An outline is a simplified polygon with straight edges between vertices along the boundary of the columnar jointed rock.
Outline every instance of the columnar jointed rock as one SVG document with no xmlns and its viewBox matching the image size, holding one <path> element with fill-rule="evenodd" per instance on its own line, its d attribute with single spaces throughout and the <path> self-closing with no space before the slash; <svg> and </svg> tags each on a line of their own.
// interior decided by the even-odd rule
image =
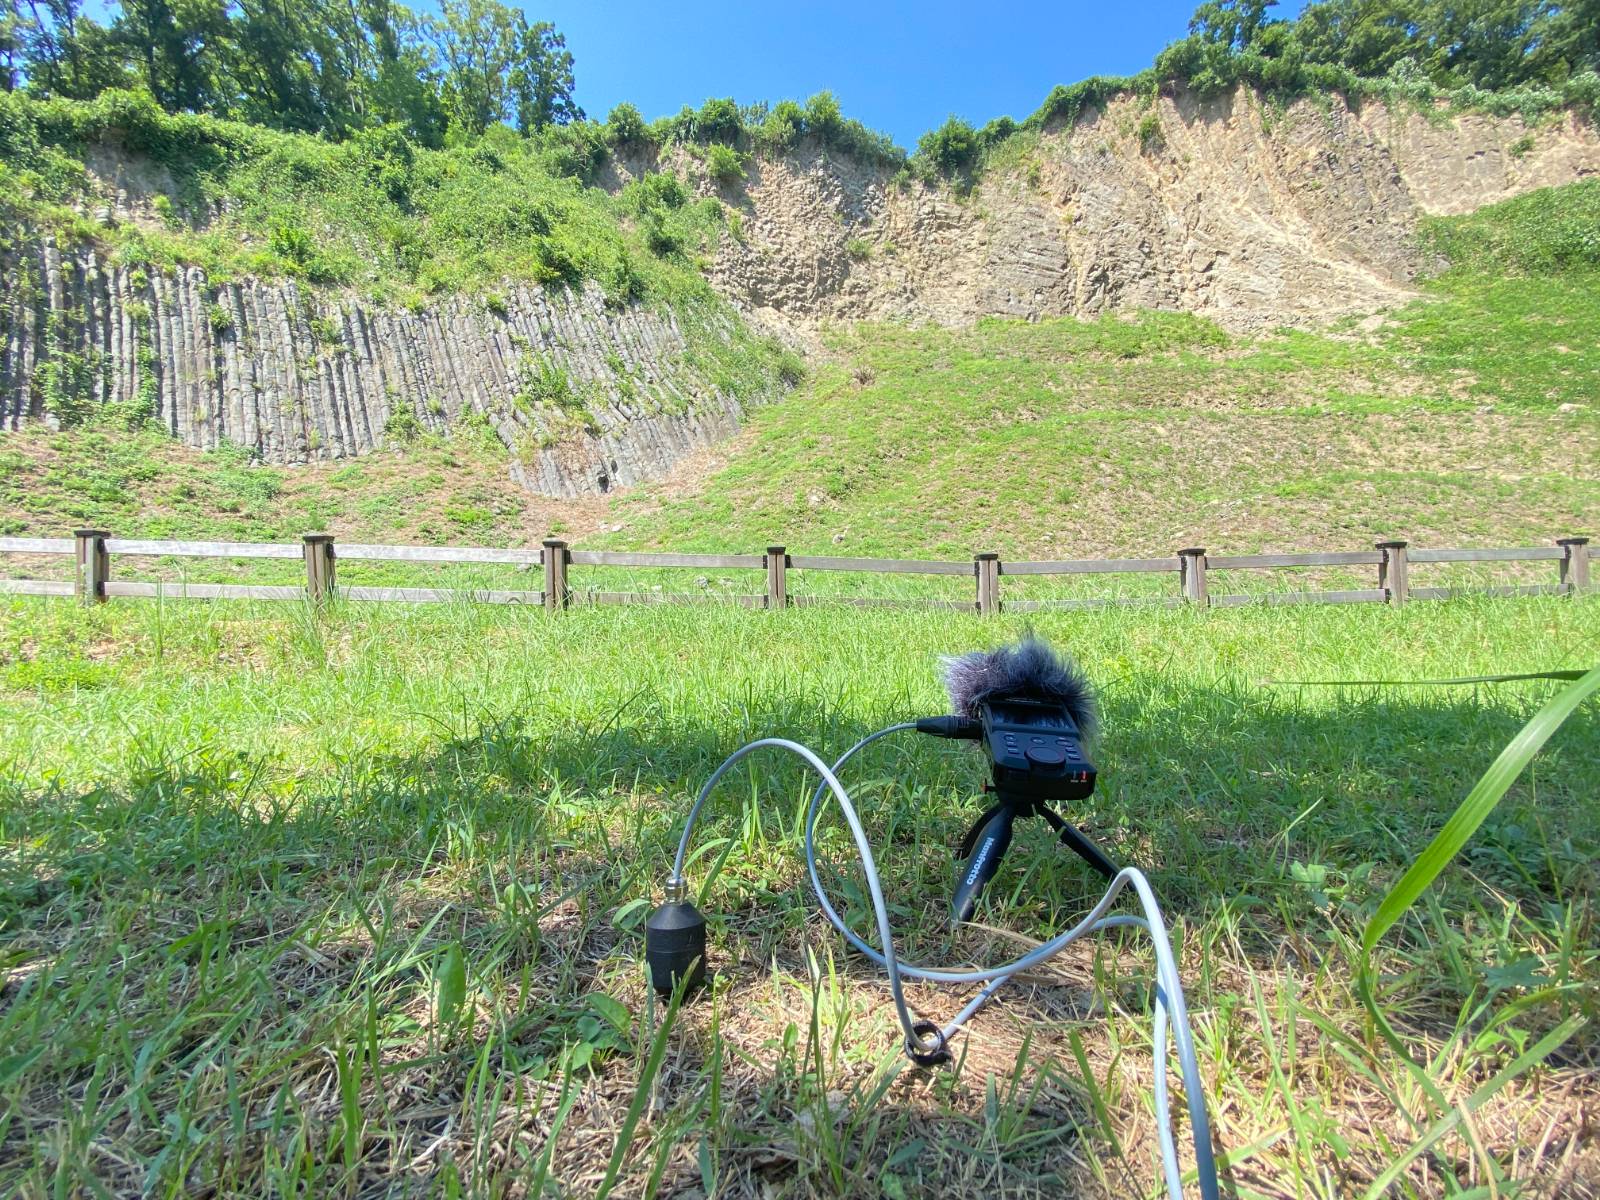
<svg viewBox="0 0 1600 1200">
<path fill-rule="evenodd" d="M 421 311 L 377 309 L 347 297 L 314 297 L 291 282 L 241 281 L 212 286 L 197 267 L 166 274 L 105 265 L 91 244 L 65 246 L 43 232 L 0 255 L 0 427 L 15 428 L 29 418 L 51 419 L 77 405 L 140 404 L 178 439 L 201 450 L 234 443 L 271 462 L 293 463 L 363 454 L 408 426 L 442 431 L 470 419 L 485 419 L 511 450 L 513 477 L 540 492 L 569 498 L 660 477 L 679 458 L 735 431 L 746 399 L 725 393 L 690 361 L 688 341 L 672 316 L 641 307 L 611 312 L 596 287 L 551 294 L 534 287 L 511 287 L 488 304 L 460 296 Z M 731 327 L 710 322 L 706 337 L 731 337 Z"/>
</svg>

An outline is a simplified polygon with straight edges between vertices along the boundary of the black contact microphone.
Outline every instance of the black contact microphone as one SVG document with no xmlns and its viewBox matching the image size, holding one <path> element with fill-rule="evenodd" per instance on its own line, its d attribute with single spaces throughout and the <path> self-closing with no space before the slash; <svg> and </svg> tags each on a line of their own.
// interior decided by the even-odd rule
<svg viewBox="0 0 1600 1200">
<path fill-rule="evenodd" d="M 945 677 L 953 715 L 916 721 L 918 730 L 936 736 L 979 741 L 990 759 L 992 780 L 988 789 L 998 798 L 966 835 L 957 853 L 958 871 L 952 896 L 952 920 L 957 923 L 970 919 L 984 888 L 994 877 L 1009 846 L 1017 818 L 1043 816 L 1065 844 L 1108 879 L 1119 869 L 1094 843 L 1051 809 L 1047 801 L 1081 800 L 1092 794 L 1097 774 L 1082 745 L 1097 727 L 1094 699 L 1086 678 L 1071 662 L 1055 653 L 1044 641 L 1030 634 L 1017 645 L 970 653 L 947 661 Z"/>
</svg>

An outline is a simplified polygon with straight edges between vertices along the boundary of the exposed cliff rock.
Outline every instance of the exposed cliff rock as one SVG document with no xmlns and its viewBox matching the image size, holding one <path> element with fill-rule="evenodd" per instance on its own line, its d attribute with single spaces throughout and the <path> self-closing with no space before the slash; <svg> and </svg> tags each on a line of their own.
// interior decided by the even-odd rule
<svg viewBox="0 0 1600 1200">
<path fill-rule="evenodd" d="M 29 418 L 68 419 L 103 404 L 149 414 L 185 443 L 204 449 L 229 440 L 283 464 L 354 455 L 415 428 L 445 430 L 466 419 L 486 421 L 510 450 L 512 476 L 545 495 L 578 496 L 661 477 L 683 454 L 732 433 L 745 406 L 780 388 L 770 361 L 748 371 L 749 323 L 801 336 L 834 319 L 910 319 L 961 325 L 990 314 L 1030 318 L 1146 307 L 1198 311 L 1234 327 L 1310 324 L 1403 301 L 1423 263 L 1415 229 L 1421 215 L 1465 212 L 1524 191 L 1600 173 L 1600 140 L 1592 123 L 1567 113 L 1530 127 L 1520 119 L 1302 101 L 1280 110 L 1243 91 L 1218 100 L 1121 98 L 1066 127 L 1024 132 L 1004 143 L 973 189 L 932 188 L 806 143 L 782 159 L 752 158 L 743 184 L 716 185 L 682 147 L 664 164 L 643 150 L 607 162 L 598 185 L 615 190 L 648 170 L 679 169 L 735 212 L 708 268 L 713 285 L 744 313 L 708 302 L 686 309 L 607 306 L 599 290 L 508 287 L 494 297 L 457 296 L 413 312 L 276 280 L 209 281 L 203 272 L 115 266 L 79 228 L 70 244 L 43 230 L 7 229 L 0 264 L 0 428 Z M 89 148 L 84 163 L 94 204 L 78 211 L 84 222 L 160 231 L 171 218 L 173 181 L 163 168 L 108 145 Z M 185 207 L 192 223 L 218 217 Z"/>
<path fill-rule="evenodd" d="M 253 449 L 269 462 L 289 463 L 357 455 L 416 428 L 444 430 L 473 415 L 489 423 L 512 453 L 512 475 L 544 495 L 574 496 L 657 478 L 684 454 L 735 431 L 744 399 L 718 378 L 715 350 L 736 334 L 732 314 L 607 308 L 598 289 L 552 293 L 536 288 L 511 288 L 487 300 L 458 297 L 421 311 L 377 308 L 347 297 L 313 293 L 292 283 L 249 280 L 212 285 L 197 268 L 166 274 L 107 264 L 92 243 L 66 249 L 43 233 L 20 240 L 0 261 L 0 423 L 13 427 L 28 417 L 53 419 L 107 403 L 152 416 L 186 444 L 206 450 L 226 441 Z"/>
<path fill-rule="evenodd" d="M 1151 107 L 1131 96 L 1085 114 L 1075 126 L 1023 136 L 966 196 L 916 183 L 897 186 L 886 169 L 863 167 L 815 148 L 780 161 L 756 161 L 736 203 L 744 209 L 744 239 L 724 244 L 712 276 L 725 293 L 772 319 L 808 323 L 837 319 L 929 319 L 955 325 L 986 316 L 1088 315 L 1120 308 L 1148 307 L 1199 311 L 1234 327 L 1310 324 L 1403 300 L 1421 267 L 1415 227 L 1420 215 L 1462 213 L 1525 191 L 1600 173 L 1600 140 L 1593 125 L 1567 113 L 1537 125 L 1479 114 L 1424 114 L 1371 103 L 1353 111 L 1336 99 L 1278 109 L 1245 92 L 1209 102 L 1163 96 Z"/>
</svg>

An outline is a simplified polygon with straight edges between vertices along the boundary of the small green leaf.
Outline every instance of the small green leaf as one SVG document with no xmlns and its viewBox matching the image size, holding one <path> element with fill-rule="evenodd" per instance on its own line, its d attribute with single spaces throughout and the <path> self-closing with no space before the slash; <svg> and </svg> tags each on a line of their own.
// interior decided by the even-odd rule
<svg viewBox="0 0 1600 1200">
<path fill-rule="evenodd" d="M 619 908 L 612 918 L 612 922 L 615 927 L 629 931 L 637 928 L 641 922 L 643 912 L 648 906 L 650 902 L 650 897 L 644 896 L 635 899 Z"/>
<path fill-rule="evenodd" d="M 702 1137 L 698 1147 L 698 1160 L 701 1176 L 703 1189 L 706 1195 L 710 1196 L 714 1193 L 716 1177 L 710 1144 L 706 1138 Z"/>
<path fill-rule="evenodd" d="M 885 1171 L 892 1171 L 912 1162 L 920 1156 L 926 1145 L 925 1140 L 919 1138 L 907 1143 L 895 1151 L 887 1160 L 885 1164 Z"/>
<path fill-rule="evenodd" d="M 452 942 L 446 950 L 439 967 L 437 978 L 437 1020 L 445 1028 L 453 1028 L 461 1013 L 466 993 L 466 971 L 464 954 L 459 944 Z"/>
<path fill-rule="evenodd" d="M 1489 968 L 1485 972 L 1485 979 L 1491 991 L 1496 992 L 1513 988 L 1534 988 L 1549 984 L 1550 978 L 1541 972 L 1542 962 L 1535 956 L 1526 956 L 1514 962 Z"/>
<path fill-rule="evenodd" d="M 609 995 L 602 993 L 591 993 L 587 998 L 589 1005 L 602 1017 L 623 1034 L 628 1034 L 631 1030 L 631 1014 L 626 1006 Z"/>
</svg>

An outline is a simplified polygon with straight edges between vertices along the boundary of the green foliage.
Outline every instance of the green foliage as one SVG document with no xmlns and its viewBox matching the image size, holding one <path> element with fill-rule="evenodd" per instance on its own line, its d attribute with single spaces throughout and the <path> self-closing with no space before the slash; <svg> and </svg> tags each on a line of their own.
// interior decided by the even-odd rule
<svg viewBox="0 0 1600 1200">
<path fill-rule="evenodd" d="M 938 128 L 922 136 L 913 162 L 925 175 L 942 177 L 946 179 L 968 179 L 979 161 L 981 149 L 978 134 L 968 122 L 952 115 Z"/>
<path fill-rule="evenodd" d="M 782 100 L 772 107 L 763 121 L 753 132 L 753 136 L 759 145 L 771 154 L 783 154 L 793 149 L 805 134 L 805 113 L 798 104 L 791 100 Z"/>
<path fill-rule="evenodd" d="M 1095 76 L 1071 85 L 1054 87 L 1042 104 L 1021 126 L 1026 129 L 1046 129 L 1061 126 L 1070 128 L 1089 110 L 1102 107 L 1116 96 L 1147 89 L 1155 77 L 1152 72 L 1127 77 Z"/>
<path fill-rule="evenodd" d="M 343 335 L 343 324 L 336 316 L 315 315 L 309 318 L 308 325 L 317 343 L 324 348 L 336 347 L 342 343 Z"/>
<path fill-rule="evenodd" d="M 56 349 L 37 369 L 37 385 L 43 397 L 45 410 L 63 426 L 70 427 L 83 423 L 95 413 L 96 370 L 89 357 L 82 353 Z"/>
<path fill-rule="evenodd" d="M 649 130 L 638 108 L 631 103 L 623 102 L 614 107 L 608 115 L 605 128 L 607 139 L 612 146 L 629 147 L 645 145 L 649 140 Z"/>
<path fill-rule="evenodd" d="M 713 143 L 718 142 L 730 144 L 740 137 L 743 131 L 741 115 L 737 104 L 731 99 L 708 99 L 697 112 L 686 112 L 683 133 L 691 140 L 702 143 Z"/>
<path fill-rule="evenodd" d="M 606 127 L 593 122 L 579 121 L 551 128 L 540 142 L 543 164 L 552 175 L 569 177 L 586 183 L 591 181 L 606 161 L 609 154 Z"/>
<path fill-rule="evenodd" d="M 423 428 L 412 407 L 403 403 L 393 403 L 383 426 L 383 437 L 385 444 L 408 444 L 423 434 Z"/>
<path fill-rule="evenodd" d="M 561 410 L 582 407 L 582 401 L 573 388 L 570 376 L 552 359 L 542 355 L 524 354 L 518 369 L 519 388 L 513 402 L 531 416 L 543 406 Z"/>
<path fill-rule="evenodd" d="M 867 238 L 855 237 L 847 240 L 845 247 L 847 255 L 856 261 L 866 261 L 871 257 L 873 249 L 872 243 Z"/>
<path fill-rule="evenodd" d="M 1159 115 L 1156 111 L 1152 110 L 1142 117 L 1137 128 L 1137 134 L 1141 151 L 1147 153 L 1156 153 L 1165 147 L 1165 137 Z"/>
<path fill-rule="evenodd" d="M 705 297 L 709 289 L 681 257 L 704 248 L 720 226 L 707 212 L 688 211 L 682 182 L 663 174 L 615 199 L 581 184 L 605 154 L 605 130 L 583 121 L 526 138 L 497 127 L 470 145 L 438 151 L 415 145 L 394 128 L 367 131 L 340 145 L 204 117 L 165 114 L 145 95 L 109 92 L 91 102 L 42 101 L 0 92 L 0 168 L 19 184 L 4 203 L 74 236 L 82 236 L 77 212 L 88 195 L 84 156 L 91 145 L 107 140 L 151 157 L 172 175 L 181 207 L 224 205 L 226 211 L 205 230 L 144 231 L 130 223 L 92 233 L 113 244 L 119 261 L 165 269 L 194 263 L 215 277 L 288 275 L 318 284 L 361 288 L 372 296 L 418 304 L 430 293 L 496 286 L 506 278 L 562 283 L 596 279 L 613 297 L 629 301 Z M 669 215 L 666 232 L 642 225 L 631 232 L 618 218 L 651 210 Z"/>
<path fill-rule="evenodd" d="M 1565 187 L 1543 189 L 1487 207 L 1462 217 L 1424 219 L 1421 230 L 1425 247 L 1447 259 L 1456 269 L 1483 274 L 1558 274 L 1600 270 L 1600 180 L 1587 180 Z"/>
<path fill-rule="evenodd" d="M 629 183 L 622 192 L 622 202 L 640 216 L 652 210 L 670 210 L 682 208 L 689 198 L 689 193 L 678 176 L 670 172 L 651 172 Z"/>
<path fill-rule="evenodd" d="M 724 185 L 732 185 L 745 180 L 745 163 L 744 156 L 730 146 L 722 144 L 713 144 L 708 149 L 706 160 L 707 171 L 711 178 Z"/>
<path fill-rule="evenodd" d="M 1244 83 L 1275 94 L 1340 91 L 1349 96 L 1402 97 L 1424 105 L 1445 98 L 1455 107 L 1536 113 L 1565 105 L 1592 106 L 1600 83 L 1600 48 L 1592 5 L 1531 5 L 1519 0 L 1493 0 L 1471 5 L 1436 4 L 1425 0 L 1326 0 L 1308 5 L 1295 20 L 1268 20 L 1269 0 L 1208 0 L 1195 10 L 1188 37 L 1169 45 L 1156 59 L 1155 74 L 1159 80 L 1184 84 L 1203 96 L 1216 95 Z"/>
<path fill-rule="evenodd" d="M 557 31 L 493 0 L 447 0 L 437 18 L 420 18 L 389 0 L 354 5 L 315 0 L 273 6 L 194 3 L 175 6 L 165 0 L 123 0 L 105 26 L 84 12 L 77 0 L 53 0 L 32 6 L 33 37 L 26 38 L 23 57 L 30 90 L 53 97 L 89 99 L 111 89 L 136 87 L 169 112 L 204 112 L 288 131 L 312 132 L 339 139 L 364 129 L 394 125 L 425 145 L 440 146 L 448 126 L 455 136 L 475 136 L 496 121 L 509 120 L 528 132 L 582 117 L 573 100 L 573 60 Z"/>
</svg>

